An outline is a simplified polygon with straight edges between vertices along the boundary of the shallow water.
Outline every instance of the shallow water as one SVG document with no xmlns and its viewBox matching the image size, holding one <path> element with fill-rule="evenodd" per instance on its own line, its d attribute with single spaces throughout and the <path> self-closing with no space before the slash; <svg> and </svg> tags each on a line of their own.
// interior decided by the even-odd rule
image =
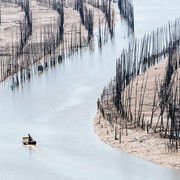
<svg viewBox="0 0 180 180">
<path fill-rule="evenodd" d="M 12 92 L 9 83 L 2 84 L 0 88 L 0 180 L 9 180 L 13 179 L 22 180 L 26 179 L 49 180 L 50 178 L 54 180 L 66 180 L 70 179 L 85 180 L 105 180 L 154 179 L 171 179 L 175 180 L 180 178 L 180 171 L 164 168 L 157 165 L 129 155 L 114 149 L 100 141 L 99 137 L 94 133 L 93 118 L 96 112 L 96 100 L 100 95 L 103 88 L 113 76 L 115 71 L 115 62 L 121 51 L 128 41 L 126 33 L 127 28 L 123 20 L 116 28 L 116 35 L 113 41 L 107 43 L 103 48 L 101 53 L 96 46 L 94 51 L 83 50 L 82 54 L 70 58 L 39 76 L 34 76 L 32 81 L 24 85 L 23 88 Z M 168 19 L 180 16 L 179 8 L 180 4 L 179 0 L 166 0 L 166 4 L 163 0 L 152 0 L 148 2 L 143 0 L 136 0 L 135 3 L 136 32 L 135 33 L 138 37 L 142 36 L 144 32 L 148 32 L 159 25 L 166 23 Z M 38 144 L 37 150 L 30 150 L 24 147 L 21 142 L 21 138 L 29 132 L 37 140 Z M 159 12 L 163 13 L 163 17 L 157 16 Z M 164 3 L 163 8 L 163 12 L 160 4 Z M 169 14 L 164 13 L 168 10 L 170 10 Z M 150 18 L 151 22 L 145 20 Z"/>
</svg>

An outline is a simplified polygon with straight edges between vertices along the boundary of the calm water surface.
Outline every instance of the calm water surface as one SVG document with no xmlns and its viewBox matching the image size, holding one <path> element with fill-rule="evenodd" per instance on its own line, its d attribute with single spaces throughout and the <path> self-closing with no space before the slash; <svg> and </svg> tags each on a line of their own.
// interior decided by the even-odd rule
<svg viewBox="0 0 180 180">
<path fill-rule="evenodd" d="M 31 82 L 24 85 L 23 88 L 12 92 L 9 87 L 9 83 L 2 84 L 0 88 L 0 180 L 51 180 L 74 180 L 132 180 L 151 179 L 178 180 L 180 176 L 180 171 L 164 168 L 113 149 L 108 145 L 104 144 L 94 132 L 93 125 L 93 118 L 96 112 L 96 100 L 100 95 L 104 86 L 113 77 L 115 70 L 115 62 L 122 49 L 128 42 L 126 31 L 127 31 L 126 23 L 123 21 L 116 26 L 116 35 L 113 41 L 106 44 L 101 51 L 95 46 L 95 51 L 83 50 L 82 54 L 67 59 L 63 63 L 39 76 L 35 76 Z M 180 0 L 151 0 L 147 1 L 143 0 L 135 0 L 135 6 L 136 30 L 135 34 L 139 37 L 148 32 L 172 19 L 180 16 Z M 30 132 L 38 143 L 38 149 L 31 151 L 23 146 L 20 138 Z"/>
</svg>

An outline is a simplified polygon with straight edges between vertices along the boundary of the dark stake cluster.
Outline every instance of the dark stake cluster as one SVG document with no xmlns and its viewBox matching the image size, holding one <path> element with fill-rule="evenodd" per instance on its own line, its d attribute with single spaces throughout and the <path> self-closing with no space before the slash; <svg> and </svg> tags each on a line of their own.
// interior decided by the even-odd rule
<svg viewBox="0 0 180 180">
<path fill-rule="evenodd" d="M 64 58 L 68 56 L 72 55 L 77 52 L 83 47 L 88 45 L 88 41 L 84 37 L 82 31 L 81 22 L 79 22 L 79 25 L 73 25 L 70 31 L 64 33 L 64 8 L 65 6 L 63 0 L 53 1 L 45 1 L 43 0 L 38 3 L 49 3 L 45 6 L 49 7 L 58 12 L 58 20 L 53 19 L 50 23 L 40 27 L 40 32 L 37 36 L 37 32 L 32 36 L 32 29 L 33 25 L 32 14 L 30 9 L 30 5 L 28 0 L 11 0 L 11 3 L 15 3 L 22 8 L 25 14 L 23 18 L 20 23 L 20 35 L 16 35 L 20 38 L 17 42 L 12 38 L 12 44 L 7 46 L 3 52 L 1 52 L 0 72 L 1 82 L 10 76 L 12 77 L 12 89 L 20 85 L 27 80 L 30 80 L 31 76 L 38 71 L 40 73 L 49 68 L 54 66 L 58 63 L 61 63 Z M 93 23 L 93 14 L 89 11 L 84 8 L 85 16 L 85 22 L 89 22 Z M 89 31 L 93 33 L 93 24 L 87 24 L 87 28 L 89 28 Z M 34 64 L 37 66 L 32 66 Z"/>
<path fill-rule="evenodd" d="M 160 137 L 169 139 L 169 143 L 165 144 L 169 152 L 174 152 L 178 151 L 180 144 L 180 78 L 179 74 L 180 58 L 180 20 L 177 20 L 173 23 L 169 23 L 165 26 L 157 29 L 150 34 L 146 34 L 142 40 L 135 40 L 133 45 L 129 45 L 128 51 L 123 51 L 120 58 L 117 60 L 116 67 L 116 77 L 110 81 L 110 83 L 104 89 L 100 99 L 97 102 L 97 106 L 102 117 L 110 123 L 114 129 L 115 135 L 115 140 L 119 139 L 120 143 L 123 132 L 128 133 L 128 128 L 140 128 L 147 131 L 147 133 L 158 133 Z M 148 72 L 146 72 L 150 67 L 164 59 L 166 56 L 168 59 L 168 63 L 164 77 L 164 81 L 159 81 L 157 77 L 155 81 L 154 96 L 151 113 L 150 121 L 145 119 L 145 114 L 143 110 L 147 87 L 147 83 L 149 78 Z M 142 75 L 142 79 L 139 83 L 139 75 Z M 155 113 L 158 114 L 158 118 L 154 118 Z"/>
<path fill-rule="evenodd" d="M 110 0 L 109 1 L 103 0 L 87 0 L 86 2 L 96 8 L 100 9 L 105 15 L 106 20 L 108 27 L 111 37 L 113 37 L 114 33 L 114 10 L 111 5 L 112 5 L 112 1 Z"/>
<path fill-rule="evenodd" d="M 120 12 L 120 14 L 127 20 L 128 24 L 132 30 L 133 32 L 134 30 L 134 8 L 132 2 L 129 0 L 120 0 L 118 1 L 118 5 Z"/>
</svg>

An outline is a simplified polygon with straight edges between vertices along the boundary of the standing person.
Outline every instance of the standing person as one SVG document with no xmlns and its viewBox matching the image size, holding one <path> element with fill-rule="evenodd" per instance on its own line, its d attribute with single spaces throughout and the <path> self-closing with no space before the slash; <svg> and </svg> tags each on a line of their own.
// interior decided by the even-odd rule
<svg viewBox="0 0 180 180">
<path fill-rule="evenodd" d="M 99 110 L 100 106 L 100 101 L 98 97 L 97 103 L 97 107 Z"/>
<path fill-rule="evenodd" d="M 28 134 L 29 138 L 29 141 L 32 141 L 33 140 L 31 136 L 29 135 L 31 134 Z"/>
</svg>

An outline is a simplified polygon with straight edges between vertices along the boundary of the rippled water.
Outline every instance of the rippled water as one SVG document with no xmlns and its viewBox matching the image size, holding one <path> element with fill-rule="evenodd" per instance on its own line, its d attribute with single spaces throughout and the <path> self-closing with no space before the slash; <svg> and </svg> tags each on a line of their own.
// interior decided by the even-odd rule
<svg viewBox="0 0 180 180">
<path fill-rule="evenodd" d="M 126 35 L 127 28 L 123 20 L 116 27 L 116 35 L 113 41 L 107 43 L 103 48 L 101 53 L 96 45 L 94 51 L 84 50 L 81 55 L 77 55 L 68 59 L 56 67 L 45 72 L 41 76 L 36 75 L 31 82 L 25 84 L 22 89 L 12 92 L 9 87 L 9 83 L 2 84 L 0 88 L 0 180 L 28 180 L 32 179 L 39 180 L 66 180 L 70 179 L 85 180 L 105 180 L 154 179 L 179 179 L 180 175 L 180 171 L 164 168 L 157 165 L 129 155 L 114 149 L 100 141 L 99 137 L 94 133 L 93 118 L 96 112 L 96 100 L 100 95 L 104 86 L 113 76 L 115 72 L 115 62 L 122 49 L 128 42 Z M 159 0 L 149 0 L 148 2 L 144 0 L 136 0 L 135 3 L 136 32 L 135 33 L 138 37 L 142 36 L 144 32 L 148 32 L 159 25 L 166 23 L 168 19 L 172 19 L 176 17 L 180 16 L 180 4 L 179 0 L 166 0 L 166 2 Z M 38 141 L 38 146 L 37 150 L 30 150 L 24 147 L 21 142 L 21 137 L 29 133 Z"/>
</svg>

